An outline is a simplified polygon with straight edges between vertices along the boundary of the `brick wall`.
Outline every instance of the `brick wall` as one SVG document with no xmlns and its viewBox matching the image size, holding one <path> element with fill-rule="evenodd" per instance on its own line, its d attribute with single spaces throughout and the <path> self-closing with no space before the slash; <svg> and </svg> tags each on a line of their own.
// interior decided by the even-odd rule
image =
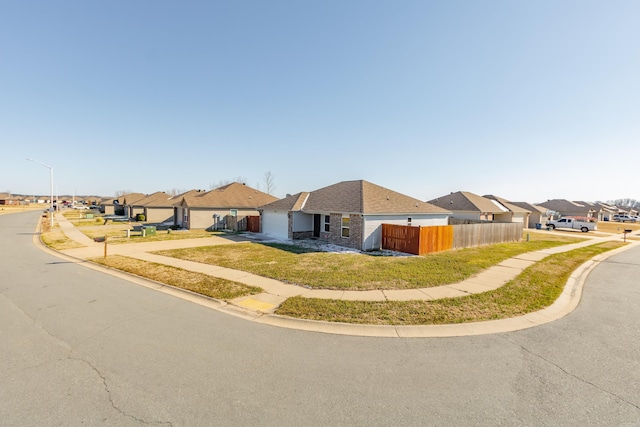
<svg viewBox="0 0 640 427">
<path fill-rule="evenodd" d="M 350 229 L 348 238 L 342 237 L 342 214 L 336 213 L 332 213 L 330 216 L 330 233 L 323 233 L 328 235 L 326 239 L 329 243 L 337 245 L 362 250 L 363 221 L 360 215 L 356 214 L 354 215 L 350 215 Z"/>
</svg>

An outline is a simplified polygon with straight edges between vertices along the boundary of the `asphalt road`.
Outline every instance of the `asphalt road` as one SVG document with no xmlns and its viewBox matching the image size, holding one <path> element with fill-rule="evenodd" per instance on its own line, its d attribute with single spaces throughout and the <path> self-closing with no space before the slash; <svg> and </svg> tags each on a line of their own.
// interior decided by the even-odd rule
<svg viewBox="0 0 640 427">
<path fill-rule="evenodd" d="M 0 426 L 153 425 L 196 426 L 314 425 L 409 426 L 493 425 L 498 426 L 640 426 L 640 248 L 630 250 L 609 259 L 592 272 L 584 288 L 583 300 L 575 312 L 553 323 L 517 332 L 473 337 L 429 339 L 369 338 L 311 333 L 256 324 L 62 260 L 35 247 L 32 240 L 38 213 L 0 215 Z"/>
</svg>

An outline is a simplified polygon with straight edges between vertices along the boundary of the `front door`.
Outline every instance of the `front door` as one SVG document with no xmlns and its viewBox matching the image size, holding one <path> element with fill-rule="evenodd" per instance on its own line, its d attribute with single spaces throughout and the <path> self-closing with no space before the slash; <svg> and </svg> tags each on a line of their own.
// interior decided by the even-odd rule
<svg viewBox="0 0 640 427">
<path fill-rule="evenodd" d="M 318 238 L 320 237 L 321 217 L 321 214 L 314 214 L 314 216 L 313 237 Z"/>
</svg>

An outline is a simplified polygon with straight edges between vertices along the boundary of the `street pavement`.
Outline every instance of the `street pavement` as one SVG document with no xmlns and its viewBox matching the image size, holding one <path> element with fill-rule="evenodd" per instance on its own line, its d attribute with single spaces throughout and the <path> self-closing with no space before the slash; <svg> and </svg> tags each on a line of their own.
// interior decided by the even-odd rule
<svg viewBox="0 0 640 427">
<path fill-rule="evenodd" d="M 598 263 L 586 279 L 581 303 L 574 311 L 555 321 L 524 330 L 486 335 L 443 338 L 384 338 L 315 333 L 256 323 L 142 286 L 132 286 L 130 277 L 125 279 L 86 268 L 90 263 L 45 252 L 33 246 L 36 213 L 0 216 L 0 426 L 68 426 L 91 425 L 118 426 L 164 425 L 181 426 L 510 426 L 640 426 L 640 343 L 637 316 L 640 311 L 640 249 L 637 245 Z"/>
</svg>

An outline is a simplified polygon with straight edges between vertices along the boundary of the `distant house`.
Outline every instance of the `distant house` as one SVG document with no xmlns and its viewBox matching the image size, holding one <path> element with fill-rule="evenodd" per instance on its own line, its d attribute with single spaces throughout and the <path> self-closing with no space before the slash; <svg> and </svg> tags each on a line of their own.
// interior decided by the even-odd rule
<svg viewBox="0 0 640 427">
<path fill-rule="evenodd" d="M 593 210 L 593 217 L 598 221 L 613 221 L 613 216 L 618 213 L 618 208 L 603 203 L 597 202 L 574 201 L 574 203 L 588 207 Z"/>
<path fill-rule="evenodd" d="M 0 193 L 0 205 L 19 205 L 21 201 L 17 198 L 8 193 Z"/>
<path fill-rule="evenodd" d="M 639 211 L 638 210 L 638 209 L 627 206 L 614 206 L 612 207 L 615 213 L 616 214 L 620 215 L 624 215 L 637 216 Z"/>
<path fill-rule="evenodd" d="M 507 208 L 511 214 L 511 220 L 507 222 L 522 223 L 524 228 L 528 228 L 530 221 L 531 210 L 522 207 L 507 200 L 503 198 L 492 195 L 486 195 L 482 197 L 484 197 L 491 200 L 496 201 L 501 205 Z"/>
<path fill-rule="evenodd" d="M 527 212 L 523 209 L 514 205 L 509 207 L 495 199 L 485 197 L 464 191 L 458 191 L 426 202 L 435 205 L 452 212 L 452 218 L 460 220 L 486 221 L 507 222 L 518 222 L 525 223 L 528 219 Z"/>
<path fill-rule="evenodd" d="M 553 199 L 542 203 L 538 203 L 538 205 L 551 211 L 555 212 L 560 216 L 569 217 L 597 218 L 597 209 L 590 204 L 580 203 L 571 201 L 564 199 Z"/>
<path fill-rule="evenodd" d="M 536 224 L 540 224 L 540 227 L 543 227 L 547 220 L 549 219 L 547 213 L 547 209 L 543 207 L 525 202 L 509 202 L 512 204 L 519 207 L 527 210 L 530 212 L 529 217 L 528 228 L 537 228 Z"/>
<path fill-rule="evenodd" d="M 135 218 L 140 214 L 144 216 L 146 222 L 153 222 L 160 223 L 172 221 L 173 223 L 174 213 L 174 209 L 173 205 L 176 201 L 171 199 L 173 197 L 166 193 L 160 191 L 151 194 L 143 198 L 136 201 L 129 205 L 130 217 Z"/>
<path fill-rule="evenodd" d="M 236 230 L 238 222 L 249 216 L 259 216 L 258 207 L 279 200 L 273 196 L 237 182 L 229 184 L 206 192 L 197 192 L 186 195 L 176 202 L 176 215 L 175 222 L 184 228 L 191 229 L 229 229 Z"/>
<path fill-rule="evenodd" d="M 422 226 L 447 225 L 450 212 L 446 210 L 363 180 L 356 180 L 337 183 L 311 192 L 302 192 L 260 207 L 262 232 L 267 235 L 280 240 L 317 239 L 333 244 L 363 250 L 377 250 L 381 248 L 382 232 L 382 223 L 391 224 Z"/>
<path fill-rule="evenodd" d="M 144 202 L 139 201 L 136 203 L 144 205 L 143 213 L 147 222 L 162 223 L 174 225 L 177 225 L 176 217 L 178 218 L 177 212 L 179 208 L 176 205 L 180 203 L 184 197 L 189 197 L 190 194 L 193 194 L 201 190 L 191 190 L 186 192 L 175 195 L 170 195 L 163 192 L 154 193 L 156 197 L 150 197 Z"/>
<path fill-rule="evenodd" d="M 100 210 L 103 213 L 107 215 L 129 215 L 129 204 L 132 204 L 141 199 L 147 196 L 142 193 L 127 193 L 129 194 L 122 195 L 112 199 L 105 199 L 101 201 Z"/>
</svg>

